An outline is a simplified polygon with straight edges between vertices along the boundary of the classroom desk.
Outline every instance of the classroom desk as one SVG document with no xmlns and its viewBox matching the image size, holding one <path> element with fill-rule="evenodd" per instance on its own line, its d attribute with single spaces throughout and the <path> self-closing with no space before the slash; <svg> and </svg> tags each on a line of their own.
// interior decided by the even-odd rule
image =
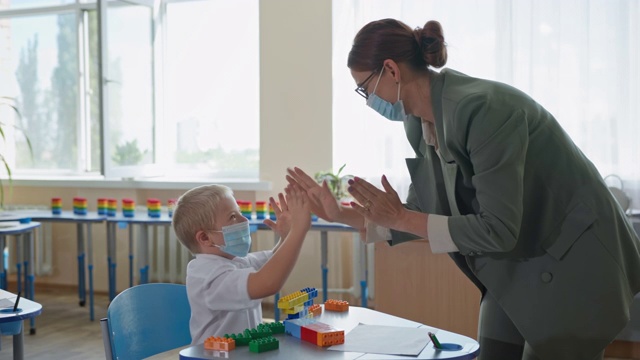
<svg viewBox="0 0 640 360">
<path fill-rule="evenodd" d="M 77 252 L 78 268 L 78 288 L 79 306 L 85 306 L 87 291 L 86 287 L 85 256 L 87 259 L 87 263 L 89 286 L 89 297 L 90 321 L 94 320 L 93 262 L 92 229 L 92 224 L 101 223 L 106 219 L 106 215 L 101 215 L 96 212 L 89 211 L 84 215 L 80 215 L 76 214 L 72 211 L 63 211 L 59 214 L 54 214 L 49 210 L 19 210 L 11 212 L 16 216 L 27 216 L 33 220 L 43 222 L 47 222 L 76 223 L 76 229 Z M 83 228 L 83 224 L 86 229 L 86 234 Z M 85 245 L 85 237 L 86 239 L 86 248 Z"/>
<path fill-rule="evenodd" d="M 0 249 L 3 250 L 6 244 L 6 236 L 16 236 L 17 268 L 17 284 L 18 292 L 22 292 L 24 298 L 34 300 L 34 270 L 33 231 L 40 226 L 40 223 L 33 221 L 26 223 L 0 222 Z M 7 277 L 6 270 L 4 266 L 4 251 L 0 251 L 0 279 L 2 283 L 2 290 L 6 289 L 7 285 Z M 30 333 L 34 334 L 36 330 L 35 327 L 35 321 L 32 316 L 30 320 Z M 24 271 L 24 292 L 22 288 L 22 270 Z M 18 241 L 21 236 L 23 241 Z M 21 265 L 25 266 L 21 269 Z"/>
<path fill-rule="evenodd" d="M 456 351 L 441 351 L 434 349 L 430 341 L 418 356 L 403 356 L 367 353 L 334 351 L 308 343 L 292 336 L 283 334 L 275 335 L 279 342 L 279 349 L 256 354 L 249 352 L 248 346 L 240 346 L 229 352 L 218 352 L 204 349 L 203 344 L 191 346 L 181 350 L 178 357 L 182 360 L 189 360 L 212 359 L 222 357 L 232 359 L 252 359 L 258 357 L 262 359 L 411 359 L 473 359 L 479 354 L 479 344 L 475 340 L 468 337 L 443 330 L 432 328 L 422 324 L 366 308 L 351 306 L 348 312 L 327 312 L 323 310 L 322 315 L 318 317 L 318 321 L 328 324 L 334 327 L 345 331 L 345 342 L 349 341 L 348 332 L 360 324 L 403 327 L 426 328 L 435 333 L 441 343 L 454 343 L 463 346 L 462 350 Z"/>
<path fill-rule="evenodd" d="M 148 254 L 148 240 L 149 226 L 161 225 L 166 226 L 171 226 L 171 218 L 165 214 L 157 218 L 153 218 L 144 213 L 137 213 L 132 217 L 125 217 L 121 215 L 107 217 L 107 251 L 109 295 L 111 301 L 116 295 L 116 227 L 119 223 L 124 224 L 140 225 L 141 239 L 140 255 L 137 260 L 140 273 L 140 285 L 148 282 L 149 263 Z M 352 227 L 338 223 L 331 223 L 320 220 L 312 222 L 311 231 L 321 231 L 321 262 L 323 302 L 327 301 L 328 286 L 327 282 L 328 266 L 328 231 L 351 232 L 358 236 L 357 231 Z M 367 281 L 368 271 L 366 252 L 366 245 L 360 242 L 362 255 L 361 268 L 361 306 L 367 307 L 368 287 Z M 129 287 L 133 286 L 133 226 L 129 226 Z M 268 226 L 264 224 L 262 219 L 250 219 L 251 232 L 257 230 L 271 230 Z M 274 314 L 276 320 L 280 320 L 280 312 L 276 305 Z M 275 295 L 275 304 L 277 304 L 279 294 Z M 274 242 L 278 241 L 277 234 Z"/>
<path fill-rule="evenodd" d="M 27 319 L 32 319 L 41 313 L 42 309 L 42 305 L 28 299 L 23 299 L 21 298 L 18 305 L 19 312 L 14 313 L 12 307 L 0 309 L 0 334 L 5 335 L 13 335 L 13 360 L 20 360 L 24 359 L 23 327 L 23 321 Z M 0 299 L 7 299 L 13 302 L 15 302 L 17 295 L 0 289 Z"/>
</svg>

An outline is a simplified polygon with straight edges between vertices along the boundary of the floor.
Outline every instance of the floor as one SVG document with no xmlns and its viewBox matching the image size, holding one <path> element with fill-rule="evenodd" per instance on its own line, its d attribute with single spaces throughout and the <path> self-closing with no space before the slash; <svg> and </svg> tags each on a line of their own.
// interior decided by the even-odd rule
<svg viewBox="0 0 640 360">
<path fill-rule="evenodd" d="M 105 317 L 108 305 L 108 294 L 96 294 L 94 300 L 95 321 L 89 321 L 89 306 L 79 307 L 77 291 L 74 287 L 49 287 L 36 289 L 36 301 L 40 302 L 44 307 L 42 314 L 36 318 L 36 335 L 28 335 L 29 322 L 25 322 L 26 333 L 24 339 L 25 359 L 36 360 L 56 360 L 61 359 L 76 360 L 106 359 L 105 358 L 99 319 Z M 7 360 L 12 359 L 12 336 L 1 336 L 0 360 Z M 273 310 L 265 307 L 263 314 L 265 318 L 273 318 Z M 155 357 L 153 359 L 177 359 L 177 355 L 173 354 L 171 356 Z M 608 358 L 605 360 L 622 360 L 615 358 Z"/>
</svg>

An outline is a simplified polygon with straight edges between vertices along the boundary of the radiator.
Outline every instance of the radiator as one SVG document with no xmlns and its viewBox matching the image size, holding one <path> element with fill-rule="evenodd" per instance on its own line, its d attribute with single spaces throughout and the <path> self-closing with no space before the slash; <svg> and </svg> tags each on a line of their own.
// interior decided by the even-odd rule
<svg viewBox="0 0 640 360">
<path fill-rule="evenodd" d="M 170 225 L 158 225 L 149 227 L 149 281 L 154 282 L 185 283 L 186 269 L 188 262 L 192 259 L 192 255 L 178 240 L 173 229 Z"/>
</svg>

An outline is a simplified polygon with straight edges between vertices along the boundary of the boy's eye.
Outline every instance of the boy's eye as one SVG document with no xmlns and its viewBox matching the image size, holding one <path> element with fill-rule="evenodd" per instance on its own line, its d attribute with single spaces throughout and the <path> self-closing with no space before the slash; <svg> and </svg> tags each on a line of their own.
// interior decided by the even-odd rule
<svg viewBox="0 0 640 360">
<path fill-rule="evenodd" d="M 232 214 L 231 217 L 232 220 L 235 220 L 236 219 L 236 215 L 234 214 Z"/>
</svg>

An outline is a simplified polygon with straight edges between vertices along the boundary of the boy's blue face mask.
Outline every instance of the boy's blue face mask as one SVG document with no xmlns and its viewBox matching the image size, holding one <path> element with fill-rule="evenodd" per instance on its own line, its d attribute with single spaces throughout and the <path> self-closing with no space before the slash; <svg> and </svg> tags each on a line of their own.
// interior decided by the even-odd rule
<svg viewBox="0 0 640 360">
<path fill-rule="evenodd" d="M 217 232 L 222 232 L 225 243 L 223 246 L 215 245 L 228 254 L 238 257 L 246 257 L 250 249 L 252 241 L 250 234 L 250 228 L 248 220 L 243 222 L 222 227 L 222 231 L 214 231 Z"/>
<path fill-rule="evenodd" d="M 367 100 L 367 105 L 380 114 L 390 120 L 395 121 L 404 121 L 407 117 L 403 104 L 403 102 L 399 99 L 400 91 L 400 84 L 398 84 L 398 97 L 397 101 L 393 104 L 377 96 L 375 93 L 382 74 L 384 70 L 384 66 L 380 73 L 373 91 L 369 96 Z"/>
</svg>

